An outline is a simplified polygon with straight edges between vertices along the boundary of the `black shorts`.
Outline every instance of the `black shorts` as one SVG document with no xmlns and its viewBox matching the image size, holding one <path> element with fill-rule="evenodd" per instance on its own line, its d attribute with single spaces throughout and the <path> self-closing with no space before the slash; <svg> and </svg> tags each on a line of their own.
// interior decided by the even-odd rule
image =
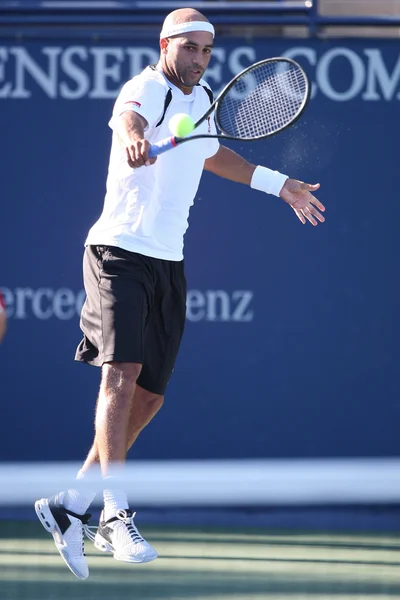
<svg viewBox="0 0 400 600">
<path fill-rule="evenodd" d="M 96 366 L 112 361 L 139 363 L 143 367 L 136 383 L 150 392 L 163 395 L 173 370 L 183 333 L 186 313 L 186 284 L 183 261 L 177 262 L 153 258 L 111 246 L 88 246 L 84 252 L 83 270 L 86 299 L 82 309 L 80 324 L 84 337 L 77 349 L 75 359 Z"/>
</svg>

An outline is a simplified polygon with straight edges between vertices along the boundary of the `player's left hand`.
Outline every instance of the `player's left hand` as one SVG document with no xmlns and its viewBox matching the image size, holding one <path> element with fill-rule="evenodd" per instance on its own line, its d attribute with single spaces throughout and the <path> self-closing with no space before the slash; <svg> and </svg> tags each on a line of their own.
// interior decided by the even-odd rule
<svg viewBox="0 0 400 600">
<path fill-rule="evenodd" d="M 293 179 L 287 179 L 280 192 L 280 197 L 291 206 L 294 211 L 301 222 L 305 224 L 307 220 L 314 226 L 325 221 L 324 217 L 319 211 L 325 212 L 325 207 L 312 193 L 319 189 L 320 184 L 309 184 Z"/>
</svg>

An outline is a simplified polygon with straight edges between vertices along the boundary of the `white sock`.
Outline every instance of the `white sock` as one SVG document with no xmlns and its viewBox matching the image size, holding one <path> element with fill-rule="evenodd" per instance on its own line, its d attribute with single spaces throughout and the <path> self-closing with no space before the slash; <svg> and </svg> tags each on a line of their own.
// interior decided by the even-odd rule
<svg viewBox="0 0 400 600">
<path fill-rule="evenodd" d="M 121 489 L 113 487 L 113 483 L 116 484 L 116 477 L 108 476 L 103 479 L 106 481 L 111 484 L 111 488 L 104 489 L 104 510 L 103 517 L 105 521 L 109 520 L 111 518 L 115 517 L 118 510 L 121 509 L 127 510 L 129 507 L 127 496 L 125 492 Z"/>
<path fill-rule="evenodd" d="M 90 505 L 95 498 L 96 492 L 85 487 L 84 489 L 68 489 L 65 493 L 63 500 L 63 504 L 66 509 L 71 511 L 77 514 L 82 515 L 86 513 Z M 76 480 L 81 480 L 85 478 L 86 474 L 79 470 Z"/>
</svg>

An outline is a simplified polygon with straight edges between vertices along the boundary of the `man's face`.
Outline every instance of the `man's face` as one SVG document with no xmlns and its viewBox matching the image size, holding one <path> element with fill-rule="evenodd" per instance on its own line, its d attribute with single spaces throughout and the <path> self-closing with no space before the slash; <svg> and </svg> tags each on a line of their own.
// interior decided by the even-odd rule
<svg viewBox="0 0 400 600">
<path fill-rule="evenodd" d="M 175 76 L 178 81 L 185 87 L 193 87 L 199 82 L 210 61 L 213 42 L 213 37 L 211 33 L 207 32 L 192 32 L 176 38 L 170 38 L 166 51 L 166 63 L 168 68 Z"/>
</svg>

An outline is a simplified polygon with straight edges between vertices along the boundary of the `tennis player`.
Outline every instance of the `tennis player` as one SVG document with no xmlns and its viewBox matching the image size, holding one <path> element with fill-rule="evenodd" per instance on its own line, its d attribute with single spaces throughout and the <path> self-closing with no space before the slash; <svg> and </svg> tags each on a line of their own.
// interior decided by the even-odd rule
<svg viewBox="0 0 400 600">
<path fill-rule="evenodd" d="M 4 299 L 0 291 L 0 344 L 3 339 L 6 331 L 7 325 L 6 307 Z"/>
<path fill-rule="evenodd" d="M 61 493 L 55 498 L 37 500 L 36 511 L 44 527 L 53 535 L 57 548 L 74 574 L 81 579 L 87 578 L 89 573 L 83 547 L 83 532 L 87 531 L 88 509 L 96 493 L 88 491 L 88 485 L 79 487 L 79 480 L 89 480 L 93 468 L 100 463 L 105 482 L 104 505 L 94 542 L 97 548 L 112 552 L 115 559 L 133 563 L 150 562 L 158 556 L 156 550 L 143 539 L 135 525 L 126 494 L 116 483 L 116 469 L 124 463 L 128 450 L 162 406 L 167 385 L 172 373 L 184 329 L 186 309 L 186 285 L 183 261 L 183 237 L 188 226 L 188 216 L 204 169 L 220 176 L 280 197 L 292 208 L 302 223 L 308 221 L 313 225 L 324 221 L 324 207 L 313 195 L 320 184 L 307 184 L 261 166 L 253 165 L 214 139 L 204 139 L 180 146 L 156 159 L 149 159 L 149 145 L 170 136 L 168 122 L 175 113 L 186 113 L 196 121 L 210 106 L 211 90 L 202 77 L 209 63 L 213 47 L 214 27 L 198 10 L 186 8 L 172 11 L 164 21 L 160 36 L 160 58 L 157 65 L 147 68 L 124 85 L 116 101 L 109 125 L 113 132 L 106 193 L 103 212 L 87 235 L 83 265 L 84 283 L 87 296 L 81 315 L 82 340 L 76 352 L 76 360 L 100 367 L 102 376 L 96 410 L 94 443 L 78 475 L 76 488 Z M 199 133 L 216 133 L 213 119 L 202 123 Z"/>
</svg>

